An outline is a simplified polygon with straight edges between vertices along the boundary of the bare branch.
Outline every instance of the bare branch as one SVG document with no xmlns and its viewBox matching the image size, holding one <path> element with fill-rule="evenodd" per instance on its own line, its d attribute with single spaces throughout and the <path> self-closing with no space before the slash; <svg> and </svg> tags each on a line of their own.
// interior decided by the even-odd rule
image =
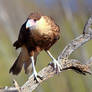
<svg viewBox="0 0 92 92">
<path fill-rule="evenodd" d="M 0 92 L 18 92 L 18 90 L 14 87 L 7 87 L 3 88 L 0 88 Z"/>
<path fill-rule="evenodd" d="M 54 72 L 52 66 L 51 67 L 50 65 L 46 67 L 41 70 L 38 74 L 39 75 L 44 78 L 42 79 L 44 80 L 39 80 L 39 83 L 37 83 L 35 82 L 33 77 L 29 78 L 27 82 L 21 87 L 21 91 L 23 92 L 27 92 L 25 91 L 30 92 L 32 92 L 38 85 L 39 87 L 39 84 L 45 80 L 47 80 L 47 79 L 52 77 L 56 74 L 55 70 Z M 74 59 L 68 60 L 70 59 L 62 59 L 61 63 L 62 61 L 62 68 L 61 72 L 64 70 L 72 69 L 81 74 L 86 75 L 86 73 L 91 74 L 91 71 L 88 65 L 84 64 L 80 64 L 80 61 Z"/>
<path fill-rule="evenodd" d="M 88 20 L 84 27 L 83 34 L 88 34 L 92 35 L 92 28 L 91 30 L 92 26 L 92 15 Z"/>
<path fill-rule="evenodd" d="M 79 36 L 70 42 L 64 49 L 59 56 L 58 59 L 64 58 L 68 58 L 70 55 L 71 53 L 72 55 L 72 51 L 73 52 L 84 44 L 88 41 L 92 39 L 92 28 L 91 30 L 92 22 L 92 15 L 88 20 L 84 27 L 83 34 Z"/>
<path fill-rule="evenodd" d="M 86 73 L 91 74 L 91 72 L 90 67 L 88 63 L 84 64 L 81 64 L 79 60 L 72 59 L 68 59 L 71 54 L 77 49 L 87 42 L 92 39 L 92 26 L 91 28 L 92 24 L 92 17 L 90 17 L 84 27 L 83 34 L 82 34 L 70 42 L 64 49 L 60 54 L 58 57 L 58 62 L 61 64 L 62 68 L 61 72 L 65 70 L 69 70 L 70 69 L 75 70 L 75 71 L 84 75 L 86 75 Z M 31 92 L 38 87 L 39 84 L 43 82 L 43 81 L 49 79 L 47 78 L 53 77 L 56 73 L 53 69 L 51 65 L 49 65 L 47 66 L 41 70 L 38 74 L 39 75 L 44 78 L 42 79 L 44 80 L 39 80 L 39 83 L 36 83 L 34 80 L 33 76 L 30 76 L 26 83 L 21 87 L 19 89 L 19 86 L 15 87 L 6 88 L 0 89 L 0 92 L 20 92 L 18 91 L 23 92 Z M 90 61 L 89 59 L 88 62 Z"/>
</svg>

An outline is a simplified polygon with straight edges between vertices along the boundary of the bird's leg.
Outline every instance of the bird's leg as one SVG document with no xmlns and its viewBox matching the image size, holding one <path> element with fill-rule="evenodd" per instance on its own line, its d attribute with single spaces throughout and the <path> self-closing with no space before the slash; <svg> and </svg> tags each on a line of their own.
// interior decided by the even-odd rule
<svg viewBox="0 0 92 92">
<path fill-rule="evenodd" d="M 62 68 L 58 61 L 55 59 L 49 51 L 47 51 L 47 53 L 51 58 L 53 61 L 51 62 L 55 65 L 53 66 L 56 71 L 56 73 L 60 72 L 60 71 Z"/>
<path fill-rule="evenodd" d="M 32 63 L 33 73 L 32 75 L 34 76 L 34 80 L 36 80 L 36 83 L 39 83 L 38 79 L 37 78 L 37 77 L 41 79 L 42 81 L 42 77 L 40 77 L 37 73 L 36 68 L 35 70 L 34 60 L 34 56 L 31 56 Z"/>
</svg>

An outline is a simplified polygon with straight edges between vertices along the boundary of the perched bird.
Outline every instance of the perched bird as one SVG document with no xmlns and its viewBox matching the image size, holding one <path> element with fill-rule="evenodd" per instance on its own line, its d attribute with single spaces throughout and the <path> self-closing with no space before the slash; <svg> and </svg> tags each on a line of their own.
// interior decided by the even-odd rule
<svg viewBox="0 0 92 92">
<path fill-rule="evenodd" d="M 35 80 L 38 82 L 37 77 L 41 79 L 41 77 L 37 75 L 37 72 L 35 68 L 36 60 L 37 57 L 39 53 L 43 50 L 45 50 L 50 57 L 51 57 L 53 61 L 52 61 L 54 65 L 54 69 L 58 70 L 59 72 L 61 68 L 61 67 L 57 60 L 53 57 L 49 51 L 49 50 L 54 43 L 58 40 L 59 40 L 60 36 L 60 31 L 59 27 L 54 21 L 51 17 L 42 15 L 43 14 L 35 13 L 31 13 L 24 24 L 22 26 L 20 30 L 19 36 L 17 41 L 12 45 L 15 47 L 17 48 L 15 49 L 21 48 L 21 51 L 18 57 L 15 62 L 11 68 L 9 72 L 15 75 L 19 74 L 21 70 L 23 65 L 24 65 L 24 67 L 25 73 L 29 73 L 31 71 L 29 67 L 31 63 L 32 65 L 33 75 Z"/>
</svg>

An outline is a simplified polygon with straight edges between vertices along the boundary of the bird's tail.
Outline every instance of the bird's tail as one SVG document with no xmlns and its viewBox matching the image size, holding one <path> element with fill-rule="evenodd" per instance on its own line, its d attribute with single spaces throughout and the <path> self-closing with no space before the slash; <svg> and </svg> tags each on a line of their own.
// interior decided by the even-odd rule
<svg viewBox="0 0 92 92">
<path fill-rule="evenodd" d="M 23 46 L 19 56 L 18 57 L 13 65 L 10 69 L 9 73 L 11 73 L 15 75 L 19 74 L 21 72 L 22 68 L 23 64 L 24 65 L 24 69 L 26 74 L 28 74 L 32 72 L 32 68 L 31 63 L 32 62 L 28 53 L 27 49 L 24 47 Z M 35 63 L 36 65 L 36 60 L 38 53 L 36 51 L 34 54 Z"/>
<path fill-rule="evenodd" d="M 9 73 L 11 73 L 15 75 L 19 74 L 21 72 L 23 64 L 22 57 L 22 53 L 20 53 L 20 54 L 16 60 L 13 65 L 10 69 Z"/>
</svg>

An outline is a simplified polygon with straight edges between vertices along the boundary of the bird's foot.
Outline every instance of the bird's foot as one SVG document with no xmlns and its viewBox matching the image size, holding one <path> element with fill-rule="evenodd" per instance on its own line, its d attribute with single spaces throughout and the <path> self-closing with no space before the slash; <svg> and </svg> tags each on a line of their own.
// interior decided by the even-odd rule
<svg viewBox="0 0 92 92">
<path fill-rule="evenodd" d="M 62 70 L 61 64 L 60 66 L 59 62 L 55 59 L 49 64 L 54 68 L 52 69 L 56 71 L 56 75 L 57 74 Z"/>
<path fill-rule="evenodd" d="M 38 77 L 40 80 L 43 80 L 43 77 L 39 76 L 35 70 L 34 73 L 33 71 L 34 81 L 36 81 L 36 83 L 39 83 Z"/>
</svg>

